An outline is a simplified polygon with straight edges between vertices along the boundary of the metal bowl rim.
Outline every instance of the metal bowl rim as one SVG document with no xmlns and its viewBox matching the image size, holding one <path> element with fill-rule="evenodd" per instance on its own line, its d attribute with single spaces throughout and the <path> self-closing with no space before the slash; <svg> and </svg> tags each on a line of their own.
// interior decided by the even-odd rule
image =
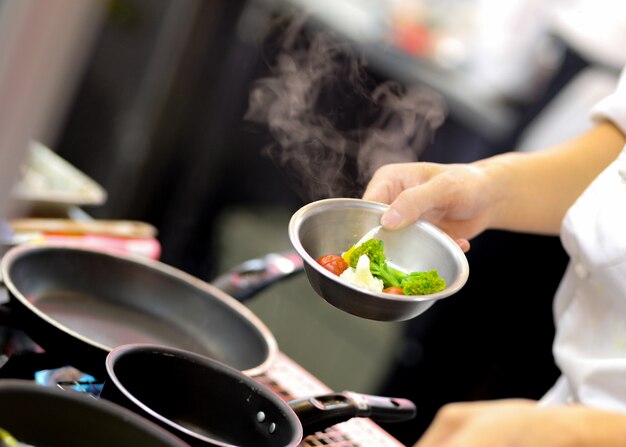
<svg viewBox="0 0 626 447">
<path fill-rule="evenodd" d="M 428 221 L 420 220 L 413 224 L 424 228 L 429 232 L 437 235 L 449 243 L 460 270 L 457 278 L 443 290 L 434 294 L 415 296 L 403 296 L 399 299 L 396 295 L 379 292 L 373 292 L 363 288 L 355 286 L 344 281 L 321 266 L 317 262 L 304 248 L 298 236 L 299 229 L 303 221 L 303 216 L 307 215 L 310 211 L 321 206 L 336 203 L 347 203 L 362 207 L 375 207 L 380 209 L 381 213 L 389 206 L 383 203 L 350 198 L 331 198 L 317 201 L 305 205 L 295 212 L 289 222 L 288 231 L 292 244 L 298 253 L 305 261 L 305 267 L 311 267 L 328 279 L 355 291 L 383 301 L 415 303 L 426 302 L 441 299 L 454 294 L 464 286 L 469 276 L 469 266 L 466 256 L 456 242 L 446 233 Z"/>
</svg>

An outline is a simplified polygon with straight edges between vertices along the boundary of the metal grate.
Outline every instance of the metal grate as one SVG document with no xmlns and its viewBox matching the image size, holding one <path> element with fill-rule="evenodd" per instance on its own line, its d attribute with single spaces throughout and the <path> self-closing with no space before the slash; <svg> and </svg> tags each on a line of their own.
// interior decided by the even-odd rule
<svg viewBox="0 0 626 447">
<path fill-rule="evenodd" d="M 352 419 L 352 420 L 333 426 L 324 431 L 308 437 L 303 440 L 301 447 L 331 446 L 336 447 L 405 447 L 372 421 L 368 419 Z M 304 369 L 283 354 L 279 354 L 275 362 L 266 374 L 254 377 L 259 383 L 266 386 L 284 399 L 288 400 L 308 396 L 328 393 L 332 391 Z"/>
</svg>

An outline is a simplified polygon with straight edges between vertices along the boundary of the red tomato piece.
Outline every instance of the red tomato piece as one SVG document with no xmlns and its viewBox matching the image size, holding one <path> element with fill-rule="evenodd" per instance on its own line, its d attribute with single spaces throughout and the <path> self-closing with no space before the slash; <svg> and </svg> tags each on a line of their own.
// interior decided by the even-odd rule
<svg viewBox="0 0 626 447">
<path fill-rule="evenodd" d="M 345 271 L 348 267 L 348 265 L 341 256 L 331 254 L 329 255 L 324 255 L 317 259 L 317 262 L 323 267 L 332 273 L 338 276 Z"/>
<path fill-rule="evenodd" d="M 391 287 L 390 287 L 383 289 L 383 292 L 391 294 L 404 295 L 402 288 L 393 286 Z"/>
</svg>

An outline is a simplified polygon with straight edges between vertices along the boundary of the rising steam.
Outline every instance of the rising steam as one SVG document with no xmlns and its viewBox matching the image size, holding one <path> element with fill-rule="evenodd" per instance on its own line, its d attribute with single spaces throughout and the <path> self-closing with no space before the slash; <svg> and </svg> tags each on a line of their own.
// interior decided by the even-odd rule
<svg viewBox="0 0 626 447">
<path fill-rule="evenodd" d="M 415 161 L 445 117 L 445 108 L 440 97 L 429 90 L 405 86 L 392 82 L 377 83 L 364 71 L 364 63 L 348 45 L 326 33 L 305 33 L 300 22 L 292 25 L 282 36 L 280 48 L 271 69 L 271 75 L 256 81 L 252 86 L 246 119 L 267 125 L 275 143 L 264 150 L 297 184 L 297 192 L 309 201 L 329 197 L 359 197 L 366 183 L 377 168 L 388 163 Z"/>
</svg>

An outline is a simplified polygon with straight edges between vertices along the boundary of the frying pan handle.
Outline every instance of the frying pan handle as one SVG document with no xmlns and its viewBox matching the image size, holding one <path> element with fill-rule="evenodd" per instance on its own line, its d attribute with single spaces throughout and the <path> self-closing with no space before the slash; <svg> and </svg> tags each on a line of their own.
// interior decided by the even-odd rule
<svg viewBox="0 0 626 447">
<path fill-rule="evenodd" d="M 354 417 L 367 417 L 379 422 L 397 422 L 406 421 L 414 418 L 416 414 L 416 407 L 414 403 L 406 399 L 375 396 L 346 391 L 342 392 L 300 399 L 289 402 L 290 407 L 295 411 L 299 418 L 303 427 L 304 437 L 323 430 L 332 425 L 349 420 Z"/>
<path fill-rule="evenodd" d="M 235 298 L 241 302 L 245 301 L 272 284 L 299 272 L 303 271 L 303 262 L 300 256 L 295 252 L 289 252 L 280 253 L 270 253 L 261 258 L 253 259 L 246 261 L 212 280 L 211 284 Z"/>
</svg>

